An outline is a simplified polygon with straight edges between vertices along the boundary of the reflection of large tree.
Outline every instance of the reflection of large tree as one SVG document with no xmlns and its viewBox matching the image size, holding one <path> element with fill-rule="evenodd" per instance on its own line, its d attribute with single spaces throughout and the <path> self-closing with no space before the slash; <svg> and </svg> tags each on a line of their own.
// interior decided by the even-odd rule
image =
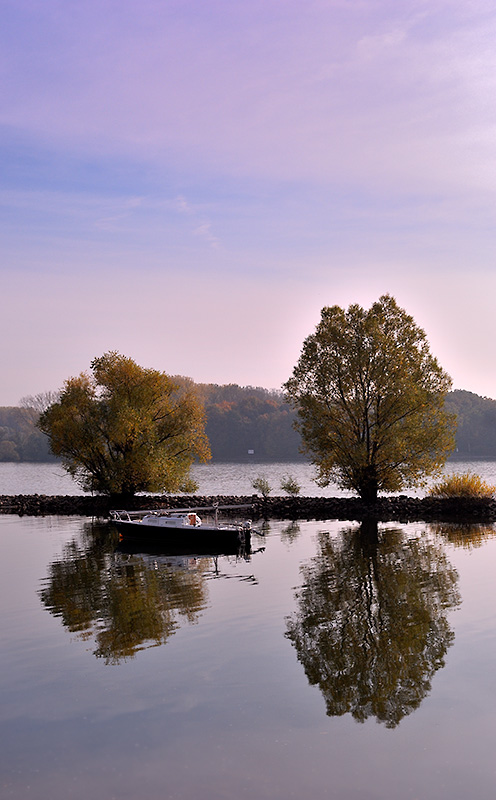
<svg viewBox="0 0 496 800">
<path fill-rule="evenodd" d="M 211 559 L 204 559 L 199 563 L 187 558 L 164 559 L 125 555 L 117 552 L 108 540 L 93 536 L 83 547 L 74 540 L 65 547 L 62 557 L 50 565 L 48 577 L 40 594 L 43 602 L 54 615 L 61 617 L 64 625 L 72 632 L 76 632 L 83 638 L 94 637 L 96 645 L 95 654 L 112 664 L 133 656 L 139 649 L 164 643 L 176 630 L 180 619 L 193 623 L 206 602 L 206 590 L 202 568 L 210 567 Z"/>
<path fill-rule="evenodd" d="M 429 691 L 434 672 L 444 665 L 444 656 L 454 637 L 446 617 L 447 610 L 459 603 L 456 572 L 450 565 L 441 547 L 426 535 L 410 537 L 401 529 L 387 529 L 378 534 L 376 525 L 371 523 L 354 530 L 343 530 L 336 539 L 325 533 L 319 535 L 319 552 L 303 569 L 303 587 L 297 592 L 298 610 L 287 622 L 287 635 L 294 645 L 310 683 L 318 685 L 324 696 L 329 716 L 350 712 L 356 720 L 363 721 L 371 716 L 391 727 L 416 708 Z"/>
</svg>

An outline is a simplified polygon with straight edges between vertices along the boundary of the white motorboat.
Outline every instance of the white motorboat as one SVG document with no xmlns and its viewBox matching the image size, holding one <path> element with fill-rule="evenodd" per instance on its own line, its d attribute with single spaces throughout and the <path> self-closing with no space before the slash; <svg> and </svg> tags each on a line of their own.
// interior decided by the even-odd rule
<svg viewBox="0 0 496 800">
<path fill-rule="evenodd" d="M 246 544 L 250 542 L 251 521 L 247 520 L 241 523 L 220 524 L 218 520 L 219 507 L 212 507 L 214 517 L 213 522 L 204 522 L 197 512 L 210 510 L 206 508 L 198 509 L 162 509 L 142 511 L 115 510 L 110 512 L 110 519 L 122 532 L 124 536 L 135 538 L 142 538 L 149 537 L 158 538 L 165 543 L 170 541 L 190 543 L 196 541 L 203 544 L 209 541 L 213 544 L 226 543 Z M 235 507 L 231 506 L 225 508 L 230 510 Z"/>
</svg>

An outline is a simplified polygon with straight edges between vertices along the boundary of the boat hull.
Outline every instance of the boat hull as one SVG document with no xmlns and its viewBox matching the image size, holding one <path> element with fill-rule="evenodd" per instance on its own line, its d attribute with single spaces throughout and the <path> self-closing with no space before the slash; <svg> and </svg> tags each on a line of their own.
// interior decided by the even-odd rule
<svg viewBox="0 0 496 800">
<path fill-rule="evenodd" d="M 148 525 L 139 522 L 122 520 L 112 520 L 112 524 L 117 528 L 124 539 L 134 541 L 148 541 L 173 549 L 178 553 L 178 549 L 185 553 L 194 552 L 208 554 L 213 553 L 236 554 L 240 548 L 246 548 L 250 546 L 251 539 L 250 530 L 209 527 L 170 526 Z"/>
</svg>

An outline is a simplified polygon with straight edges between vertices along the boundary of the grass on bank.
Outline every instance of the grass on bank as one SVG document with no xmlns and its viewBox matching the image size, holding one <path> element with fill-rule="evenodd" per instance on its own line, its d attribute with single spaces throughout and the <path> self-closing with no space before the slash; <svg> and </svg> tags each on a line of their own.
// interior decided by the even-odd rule
<svg viewBox="0 0 496 800">
<path fill-rule="evenodd" d="M 478 475 L 469 472 L 450 475 L 431 487 L 428 494 L 433 497 L 452 499 L 456 498 L 467 499 L 489 499 L 493 497 L 496 492 L 496 487 L 488 484 Z"/>
</svg>

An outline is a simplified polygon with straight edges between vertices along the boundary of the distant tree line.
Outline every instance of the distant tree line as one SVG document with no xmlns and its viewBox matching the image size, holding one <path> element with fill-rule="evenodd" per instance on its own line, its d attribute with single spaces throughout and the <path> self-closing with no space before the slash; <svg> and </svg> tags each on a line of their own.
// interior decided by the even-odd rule
<svg viewBox="0 0 496 800">
<path fill-rule="evenodd" d="M 219 462 L 268 461 L 294 461 L 305 459 L 300 452 L 300 436 L 294 429 L 295 414 L 288 404 L 283 391 L 272 391 L 259 387 L 243 387 L 236 385 L 197 384 L 197 389 L 205 406 L 207 417 L 206 431 L 210 444 L 213 460 Z M 456 448 L 454 455 L 460 458 L 496 458 L 496 401 L 467 391 L 457 390 L 449 393 L 446 402 L 447 410 L 457 415 Z M 36 426 L 40 410 L 32 407 L 0 407 L 0 461 L 21 461 L 40 462 L 53 461 L 47 438 Z"/>
<path fill-rule="evenodd" d="M 456 445 L 456 451 L 454 455 L 458 457 L 475 458 L 496 458 L 496 400 L 480 396 L 465 390 L 457 390 L 449 393 L 446 400 L 447 410 L 456 414 L 457 418 Z"/>
<path fill-rule="evenodd" d="M 257 387 L 242 387 L 233 384 L 227 385 L 203 384 L 198 387 L 204 403 L 207 417 L 206 433 L 210 443 L 213 460 L 238 462 L 249 461 L 286 461 L 305 460 L 299 450 L 301 441 L 299 434 L 293 428 L 295 416 L 282 392 L 272 391 Z"/>
<path fill-rule="evenodd" d="M 39 415 L 39 411 L 33 408 L 7 407 L 0 407 L 0 462 L 43 462 L 54 461 L 55 457 L 51 454 L 48 439 L 36 426 Z"/>
</svg>

